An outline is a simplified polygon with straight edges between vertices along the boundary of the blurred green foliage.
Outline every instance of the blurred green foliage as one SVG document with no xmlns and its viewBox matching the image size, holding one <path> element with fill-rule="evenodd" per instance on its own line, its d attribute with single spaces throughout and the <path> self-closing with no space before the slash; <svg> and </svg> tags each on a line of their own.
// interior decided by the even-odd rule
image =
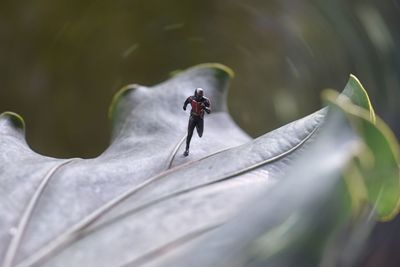
<svg viewBox="0 0 400 267">
<path fill-rule="evenodd" d="M 164 80 L 171 72 L 204 62 L 221 62 L 233 68 L 236 73 L 229 97 L 229 108 L 236 121 L 252 135 L 256 136 L 315 110 L 320 106 L 319 93 L 324 88 L 343 88 L 350 72 L 356 74 L 368 88 L 378 113 L 399 133 L 400 126 L 396 120 L 399 99 L 400 55 L 397 48 L 400 38 L 397 28 L 400 22 L 398 1 L 378 1 L 342 0 L 332 1 L 312 0 L 308 1 L 294 0 L 253 1 L 223 0 L 186 1 L 180 0 L 163 1 L 159 0 L 70 1 L 62 0 L 58 1 L 42 0 L 29 2 L 7 0 L 0 3 L 0 111 L 10 110 L 21 114 L 27 123 L 27 138 L 33 149 L 44 154 L 61 157 L 92 157 L 102 152 L 108 143 L 109 136 L 108 107 L 114 93 L 123 86 L 130 83 L 152 85 Z"/>
</svg>

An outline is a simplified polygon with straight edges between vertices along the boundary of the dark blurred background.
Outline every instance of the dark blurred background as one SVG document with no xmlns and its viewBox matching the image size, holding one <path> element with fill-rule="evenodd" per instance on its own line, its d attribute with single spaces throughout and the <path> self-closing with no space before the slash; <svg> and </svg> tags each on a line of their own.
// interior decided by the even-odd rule
<svg viewBox="0 0 400 267">
<path fill-rule="evenodd" d="M 33 149 L 43 154 L 58 157 L 94 157 L 105 149 L 109 141 L 109 126 L 107 110 L 113 95 L 119 88 L 130 83 L 153 85 L 169 78 L 169 72 L 205 62 L 220 62 L 234 69 L 236 76 L 232 83 L 229 98 L 229 108 L 235 120 L 252 136 L 257 136 L 316 110 L 321 106 L 320 91 L 326 87 L 342 90 L 350 73 L 356 74 L 368 90 L 379 115 L 383 117 L 398 134 L 400 129 L 396 116 L 399 96 L 400 60 L 399 44 L 400 0 L 372 1 L 279 0 L 271 1 L 208 0 L 198 1 L 176 0 L 123 0 L 101 1 L 52 0 L 20 1 L 1 1 L 0 7 L 0 111 L 10 110 L 21 114 L 27 123 L 27 138 Z"/>
</svg>

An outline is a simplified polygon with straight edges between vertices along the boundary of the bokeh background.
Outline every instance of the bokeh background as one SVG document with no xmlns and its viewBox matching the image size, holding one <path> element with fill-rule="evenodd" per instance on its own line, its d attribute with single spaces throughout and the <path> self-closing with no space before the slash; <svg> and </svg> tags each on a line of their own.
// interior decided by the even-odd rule
<svg viewBox="0 0 400 267">
<path fill-rule="evenodd" d="M 349 74 L 356 74 L 368 90 L 378 113 L 399 133 L 396 111 L 400 95 L 400 57 L 399 48 L 400 2 L 393 0 L 378 1 L 320 0 L 248 0 L 206 0 L 198 1 L 176 0 L 124 0 L 102 1 L 50 0 L 22 1 L 1 1 L 0 8 L 0 111 L 11 110 L 23 116 L 27 124 L 27 138 L 33 149 L 43 154 L 58 157 L 93 157 L 101 153 L 109 144 L 109 124 L 107 117 L 107 109 L 115 92 L 124 85 L 131 83 L 154 85 L 168 78 L 172 71 L 205 62 L 220 62 L 233 68 L 236 73 L 229 96 L 229 108 L 235 120 L 252 136 L 257 136 L 316 110 L 321 106 L 320 91 L 325 88 L 343 89 Z"/>
<path fill-rule="evenodd" d="M 44 0 L 29 1 L 5 0 L 0 2 L 0 111 L 15 111 L 23 116 L 27 124 L 27 139 L 33 149 L 42 154 L 58 157 L 93 157 L 101 153 L 108 145 L 110 124 L 107 118 L 107 109 L 115 92 L 124 85 L 131 83 L 154 85 L 168 78 L 171 72 L 205 62 L 220 62 L 234 69 L 237 77 L 232 81 L 228 107 L 237 123 L 252 136 L 257 136 L 316 110 L 321 106 L 320 91 L 325 88 L 343 89 L 350 73 L 355 74 L 367 88 L 377 112 L 386 121 L 399 137 L 400 131 L 399 111 L 400 89 L 400 0 L 226 0 L 205 0 L 199 1 L 177 0 L 114 0 L 110 1 Z M 368 254 L 359 262 L 365 266 L 399 266 L 399 253 L 389 253 L 400 246 L 400 219 L 388 224 L 381 224 L 375 228 Z"/>
</svg>

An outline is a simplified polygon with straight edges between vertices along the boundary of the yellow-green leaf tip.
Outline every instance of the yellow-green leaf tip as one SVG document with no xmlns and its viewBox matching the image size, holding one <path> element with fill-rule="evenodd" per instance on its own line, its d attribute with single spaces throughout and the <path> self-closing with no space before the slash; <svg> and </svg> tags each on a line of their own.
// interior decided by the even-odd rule
<svg viewBox="0 0 400 267">
<path fill-rule="evenodd" d="M 9 119 L 11 123 L 12 123 L 14 127 L 19 128 L 23 130 L 25 129 L 25 122 L 23 118 L 18 114 L 13 112 L 7 111 L 0 114 L 0 118 L 5 118 Z"/>
<path fill-rule="evenodd" d="M 132 90 L 138 87 L 136 86 L 138 85 L 128 85 L 122 88 L 115 94 L 109 107 L 108 114 L 109 119 L 112 120 L 114 117 L 114 115 L 117 104 L 121 98 Z"/>
<path fill-rule="evenodd" d="M 192 70 L 195 69 L 203 69 L 201 68 L 208 69 L 215 69 L 221 71 L 225 74 L 227 74 L 230 79 L 234 78 L 235 74 L 233 70 L 227 66 L 219 63 L 201 63 L 203 64 L 196 65 L 187 69 L 177 69 L 169 73 L 169 77 L 174 77 L 186 71 Z"/>
<path fill-rule="evenodd" d="M 233 70 L 227 66 L 220 63 L 203 63 L 198 65 L 197 65 L 190 68 L 188 70 L 192 69 L 201 68 L 214 69 L 222 71 L 226 73 L 230 78 L 234 78 L 235 74 Z"/>
<path fill-rule="evenodd" d="M 375 113 L 369 97 L 367 92 L 359 80 L 355 75 L 351 74 L 345 88 L 343 92 L 343 94 L 349 97 L 355 105 L 359 106 L 369 111 L 369 115 L 370 119 L 374 124 L 376 120 L 376 118 Z"/>
</svg>

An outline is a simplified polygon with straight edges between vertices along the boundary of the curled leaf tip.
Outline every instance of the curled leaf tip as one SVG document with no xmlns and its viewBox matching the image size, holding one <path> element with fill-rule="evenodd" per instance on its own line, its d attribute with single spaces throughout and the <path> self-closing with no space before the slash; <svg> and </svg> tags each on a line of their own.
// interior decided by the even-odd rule
<svg viewBox="0 0 400 267">
<path fill-rule="evenodd" d="M 131 91 L 139 87 L 139 85 L 133 84 L 132 84 L 130 85 L 125 86 L 118 91 L 114 96 L 110 105 L 108 112 L 108 116 L 111 121 L 114 116 L 114 114 L 117 104 L 120 100 L 120 99 L 126 95 Z"/>
<path fill-rule="evenodd" d="M 354 74 L 350 73 L 349 78 L 350 79 L 354 79 L 358 81 L 360 81 L 358 79 Z"/>
<path fill-rule="evenodd" d="M 25 122 L 23 118 L 18 114 L 13 112 L 7 111 L 0 114 L 0 120 L 5 119 L 10 121 L 15 128 L 18 128 L 22 130 L 25 130 Z"/>
<path fill-rule="evenodd" d="M 194 69 L 199 69 L 203 68 L 208 69 L 214 69 L 220 71 L 221 71 L 229 76 L 229 78 L 234 78 L 235 74 L 233 70 L 227 66 L 220 63 L 203 63 L 190 68 L 189 69 L 189 70 Z"/>
<path fill-rule="evenodd" d="M 355 104 L 359 106 L 368 110 L 370 115 L 369 115 L 371 122 L 375 123 L 376 119 L 375 112 L 371 103 L 368 93 L 359 80 L 354 74 L 350 74 L 349 79 L 344 91 L 343 90 L 343 94 L 348 96 L 352 101 Z"/>
<path fill-rule="evenodd" d="M 175 69 L 177 70 L 172 71 L 169 73 L 169 77 L 171 78 L 181 73 L 183 70 L 179 69 Z"/>
</svg>

